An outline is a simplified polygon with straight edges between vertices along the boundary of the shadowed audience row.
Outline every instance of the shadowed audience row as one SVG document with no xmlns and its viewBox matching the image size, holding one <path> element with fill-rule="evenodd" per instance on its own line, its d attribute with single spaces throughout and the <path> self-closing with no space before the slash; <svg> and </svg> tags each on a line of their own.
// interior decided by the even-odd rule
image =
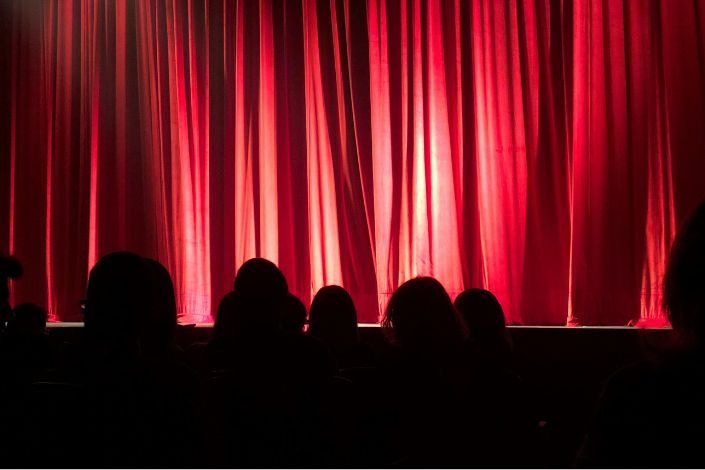
<svg viewBox="0 0 705 470">
<path fill-rule="evenodd" d="M 525 384 L 513 368 L 512 347 L 499 301 L 487 290 L 469 289 L 452 301 L 443 286 L 433 278 L 421 277 L 404 282 L 392 295 L 381 323 L 389 342 L 384 349 L 373 349 L 359 341 L 356 308 L 349 294 L 339 286 L 325 286 L 315 296 L 309 309 L 289 291 L 284 275 L 271 261 L 250 259 L 238 271 L 232 289 L 219 303 L 211 341 L 181 349 L 176 345 L 176 301 L 171 276 L 161 263 L 125 251 L 104 256 L 91 271 L 84 301 L 85 326 L 81 343 L 58 345 L 45 333 L 46 312 L 34 305 L 9 305 L 6 279 L 22 267 L 10 258 L 3 258 L 0 300 L 2 315 L 0 414 L 0 459 L 18 466 L 173 467 L 390 467 L 524 467 L 545 464 L 541 427 Z M 608 383 L 576 463 L 582 466 L 691 466 L 705 463 L 699 448 L 705 420 L 705 205 L 699 207 L 676 238 L 665 281 L 665 298 L 675 333 L 673 347 L 661 356 L 617 373 Z M 647 400 L 657 393 L 666 405 L 655 406 Z"/>
</svg>

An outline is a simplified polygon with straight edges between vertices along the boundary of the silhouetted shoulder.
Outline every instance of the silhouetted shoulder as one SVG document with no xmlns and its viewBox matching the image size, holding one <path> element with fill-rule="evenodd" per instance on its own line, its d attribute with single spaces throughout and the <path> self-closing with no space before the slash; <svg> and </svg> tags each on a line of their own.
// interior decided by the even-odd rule
<svg viewBox="0 0 705 470">
<path fill-rule="evenodd" d="M 705 437 L 705 430 L 702 425 L 705 420 L 705 363 L 702 358 L 691 354 L 673 354 L 656 363 L 645 362 L 622 369 L 611 377 L 605 386 L 577 463 L 580 467 L 702 467 L 705 463 L 705 456 L 700 448 Z"/>
</svg>

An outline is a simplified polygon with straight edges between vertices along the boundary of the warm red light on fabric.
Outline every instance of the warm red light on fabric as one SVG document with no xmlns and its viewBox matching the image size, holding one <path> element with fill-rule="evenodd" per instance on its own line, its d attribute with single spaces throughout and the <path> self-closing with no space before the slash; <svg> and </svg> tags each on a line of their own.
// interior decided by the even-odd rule
<svg viewBox="0 0 705 470">
<path fill-rule="evenodd" d="M 294 290 L 305 302 L 324 284 L 342 284 L 352 292 L 364 321 L 375 321 L 394 288 L 417 274 L 436 276 L 453 295 L 472 285 L 495 291 L 511 322 L 529 324 L 662 324 L 661 281 L 670 244 L 679 222 L 705 194 L 705 70 L 705 2 L 455 0 L 281 1 L 178 0 L 46 2 L 4 1 L 0 15 L 0 250 L 13 252 L 26 263 L 27 277 L 13 287 L 15 300 L 43 303 L 55 319 L 76 319 L 89 268 L 106 252 L 124 248 L 162 260 L 174 277 L 183 321 L 207 321 L 219 298 L 230 288 L 237 265 L 256 255 L 279 263 Z"/>
</svg>

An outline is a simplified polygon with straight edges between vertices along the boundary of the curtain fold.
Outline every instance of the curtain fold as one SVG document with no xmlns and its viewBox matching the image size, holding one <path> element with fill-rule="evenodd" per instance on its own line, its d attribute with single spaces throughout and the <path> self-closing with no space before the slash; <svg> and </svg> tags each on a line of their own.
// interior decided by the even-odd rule
<svg viewBox="0 0 705 470">
<path fill-rule="evenodd" d="M 393 290 L 406 279 L 423 274 L 437 277 L 453 296 L 468 287 L 485 287 L 496 293 L 511 323 L 607 325 L 663 322 L 661 283 L 670 244 L 680 222 L 705 195 L 705 1 L 563 0 L 246 0 L 44 1 L 4 0 L 0 7 L 0 251 L 16 254 L 25 264 L 26 276 L 12 286 L 14 302 L 32 301 L 47 307 L 53 320 L 80 320 L 79 304 L 90 267 L 106 252 L 128 249 L 163 261 L 175 280 L 181 322 L 208 321 L 242 261 L 258 255 L 280 264 L 294 293 L 307 302 L 323 285 L 341 284 L 352 293 L 363 321 L 376 322 Z"/>
</svg>

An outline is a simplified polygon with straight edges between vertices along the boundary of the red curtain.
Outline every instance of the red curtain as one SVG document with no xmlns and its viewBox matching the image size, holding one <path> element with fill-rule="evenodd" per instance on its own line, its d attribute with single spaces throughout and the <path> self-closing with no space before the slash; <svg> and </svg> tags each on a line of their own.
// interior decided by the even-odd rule
<svg viewBox="0 0 705 470">
<path fill-rule="evenodd" d="M 661 320 L 661 280 L 668 248 L 679 222 L 705 193 L 705 1 L 697 0 L 237 0 L 43 1 L 3 0 L 0 9 L 0 250 L 16 254 L 26 265 L 26 276 L 12 287 L 15 302 L 33 301 L 47 306 L 53 319 L 77 319 L 88 270 L 100 255 L 123 248 L 162 260 L 174 277 L 182 321 L 207 321 L 219 298 L 230 289 L 236 268 L 249 257 L 262 256 L 279 263 L 295 293 L 307 301 L 323 284 L 341 284 L 353 293 L 363 321 L 374 321 L 394 288 L 414 275 L 434 275 L 454 294 L 474 285 L 494 290 L 512 323 L 622 325 L 634 320 Z"/>
</svg>

